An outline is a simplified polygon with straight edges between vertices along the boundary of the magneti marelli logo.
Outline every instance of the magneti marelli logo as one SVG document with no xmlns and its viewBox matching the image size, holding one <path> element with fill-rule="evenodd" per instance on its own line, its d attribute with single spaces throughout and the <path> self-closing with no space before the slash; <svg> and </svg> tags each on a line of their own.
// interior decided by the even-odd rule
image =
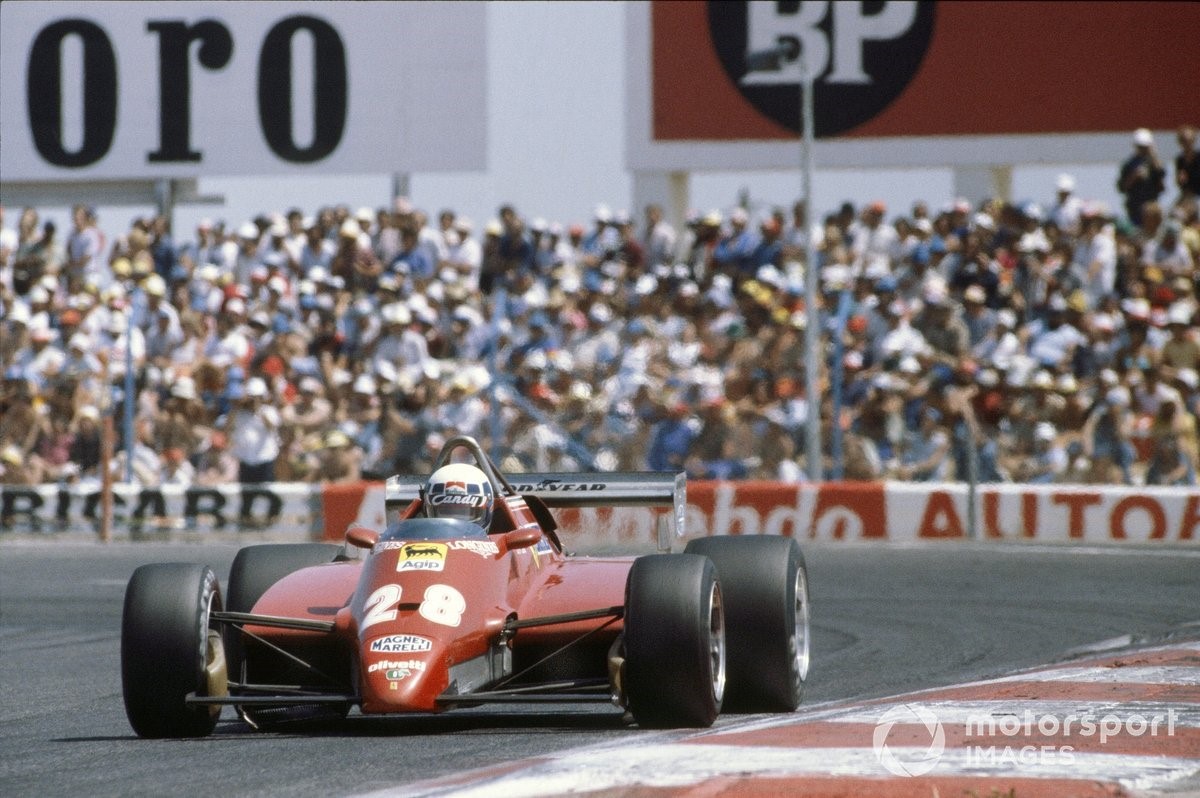
<svg viewBox="0 0 1200 798">
<path fill-rule="evenodd" d="M 929 773 L 937 764 L 945 749 L 945 734 L 937 716 L 932 710 L 918 704 L 905 704 L 888 709 L 880 718 L 873 733 L 873 746 L 876 757 L 882 766 L 891 773 L 898 776 L 919 776 Z M 897 725 L 909 730 L 915 726 L 924 730 L 911 738 L 894 729 Z"/>
<path fill-rule="evenodd" d="M 800 59 L 812 70 L 814 81 L 814 127 L 817 138 L 833 136 L 849 130 L 877 116 L 906 89 L 919 70 L 933 35 L 936 3 L 911 0 L 865 0 L 861 2 L 822 2 L 793 0 L 734 2 L 727 0 L 710 0 L 707 5 L 708 25 L 714 48 L 724 70 L 743 96 L 763 114 L 789 129 L 800 133 Z M 775 47 L 786 42 L 798 46 L 801 58 L 774 71 L 747 71 L 746 53 Z"/>
</svg>

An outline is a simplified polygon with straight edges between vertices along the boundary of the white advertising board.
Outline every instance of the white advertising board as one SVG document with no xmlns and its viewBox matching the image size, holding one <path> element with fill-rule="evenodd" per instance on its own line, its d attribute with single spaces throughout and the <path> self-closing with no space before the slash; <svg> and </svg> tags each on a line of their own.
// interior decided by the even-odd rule
<svg viewBox="0 0 1200 798">
<path fill-rule="evenodd" d="M 483 170 L 486 166 L 486 4 L 467 2 L 402 3 L 146 2 L 4 2 L 0 4 L 0 170 L 5 182 L 192 178 L 202 176 Z"/>
</svg>

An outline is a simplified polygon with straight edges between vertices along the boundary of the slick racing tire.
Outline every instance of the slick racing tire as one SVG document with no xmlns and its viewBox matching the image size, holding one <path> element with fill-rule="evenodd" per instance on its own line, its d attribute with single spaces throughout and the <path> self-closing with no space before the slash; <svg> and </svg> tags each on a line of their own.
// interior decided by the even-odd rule
<svg viewBox="0 0 1200 798">
<path fill-rule="evenodd" d="M 810 654 L 808 587 L 806 566 L 798 543 L 790 537 L 764 536 L 720 536 L 693 540 L 688 543 L 686 552 L 708 557 L 715 565 L 724 594 L 727 627 L 728 675 L 726 710 L 745 712 L 792 712 L 800 705 L 809 668 Z"/>
<path fill-rule="evenodd" d="M 698 728 L 711 726 L 721 710 L 725 684 L 725 619 L 723 595 L 714 564 L 705 557 L 691 554 L 660 554 L 636 558 L 627 578 L 624 626 L 625 686 L 629 709 L 639 726 L 659 728 L 691 727 Z"/>
<path fill-rule="evenodd" d="M 226 606 L 229 611 L 249 613 L 269 588 L 286 576 L 304 568 L 334 562 L 343 552 L 343 547 L 337 544 L 317 543 L 299 544 L 266 544 L 247 546 L 239 550 L 231 566 L 226 595 Z M 230 672 L 236 682 L 246 681 L 247 673 L 240 628 L 229 624 L 225 631 L 225 644 Z M 301 715 L 307 717 L 313 714 L 302 707 L 281 709 L 261 708 L 252 710 L 239 705 L 238 712 L 251 726 L 260 727 L 270 721 L 295 719 Z M 333 714 L 344 715 L 342 710 Z"/>
<path fill-rule="evenodd" d="M 150 738 L 174 738 L 208 736 L 213 730 L 220 713 L 220 706 L 189 705 L 184 702 L 190 692 L 202 696 L 223 696 L 227 694 L 228 679 L 221 634 L 210 622 L 210 614 L 223 608 L 217 577 L 209 566 L 180 563 L 142 565 L 132 575 L 125 594 L 122 623 L 121 658 L 123 694 L 127 717 L 138 736 Z"/>
</svg>

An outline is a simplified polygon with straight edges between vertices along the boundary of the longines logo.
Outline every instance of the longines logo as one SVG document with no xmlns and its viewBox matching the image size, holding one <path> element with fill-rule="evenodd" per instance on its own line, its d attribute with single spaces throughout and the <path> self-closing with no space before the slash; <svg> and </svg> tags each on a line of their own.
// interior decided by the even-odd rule
<svg viewBox="0 0 1200 798">
<path fill-rule="evenodd" d="M 826 138 L 851 129 L 878 115 L 904 91 L 918 71 L 933 35 L 935 2 L 865 0 L 861 2 L 822 2 L 789 0 L 736 2 L 712 0 L 707 4 L 709 29 L 716 53 L 724 69 L 744 97 L 762 113 L 791 130 L 799 132 L 801 70 L 797 59 L 774 70 L 747 68 L 747 53 L 786 44 L 794 46 L 814 76 L 815 135 Z"/>
</svg>

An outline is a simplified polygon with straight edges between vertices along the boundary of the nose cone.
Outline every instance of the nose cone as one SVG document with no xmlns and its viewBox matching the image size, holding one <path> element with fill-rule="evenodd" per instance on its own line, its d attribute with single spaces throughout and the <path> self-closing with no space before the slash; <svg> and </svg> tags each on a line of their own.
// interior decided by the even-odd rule
<svg viewBox="0 0 1200 798">
<path fill-rule="evenodd" d="M 361 674 L 362 696 L 361 710 L 365 713 L 372 713 L 437 710 L 436 699 L 448 686 L 447 660 L 444 642 L 414 634 L 391 634 L 372 639 L 362 650 Z"/>
</svg>

